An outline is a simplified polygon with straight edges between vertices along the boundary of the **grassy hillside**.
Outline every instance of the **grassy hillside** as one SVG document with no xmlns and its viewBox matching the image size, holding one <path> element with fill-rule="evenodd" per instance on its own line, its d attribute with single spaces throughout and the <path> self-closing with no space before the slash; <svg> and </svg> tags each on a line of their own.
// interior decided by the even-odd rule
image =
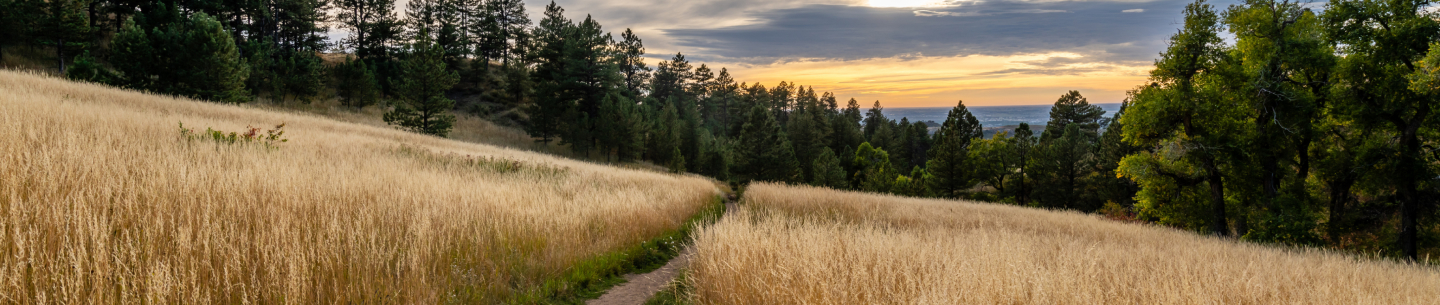
<svg viewBox="0 0 1440 305">
<path fill-rule="evenodd" d="M 1104 220 L 1090 215 L 999 205 L 910 198 L 758 183 L 746 190 L 741 212 L 699 232 L 688 279 L 697 302 L 707 304 L 1157 304 L 1440 304 L 1440 272 L 1437 268 L 1350 256 L 1326 251 L 1272 247 L 1207 237 L 1172 229 Z"/>
<path fill-rule="evenodd" d="M 614 168 L 487 145 L 460 142 L 314 116 L 156 96 L 16 72 L 0 71 L 0 178 L 0 303 L 441 303 L 496 303 L 554 287 L 561 277 L 590 260 L 632 247 L 676 229 L 715 197 L 715 188 L 705 179 Z M 283 122 L 286 142 L 245 141 L 247 126 L 260 127 L 259 134 Z M 206 133 L 206 128 L 239 133 L 233 143 Z"/>
</svg>

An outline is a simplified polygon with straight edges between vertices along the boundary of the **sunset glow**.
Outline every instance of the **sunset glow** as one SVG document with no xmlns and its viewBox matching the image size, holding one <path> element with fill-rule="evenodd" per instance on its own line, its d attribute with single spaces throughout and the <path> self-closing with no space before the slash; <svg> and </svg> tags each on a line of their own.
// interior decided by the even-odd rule
<svg viewBox="0 0 1440 305">
<path fill-rule="evenodd" d="M 931 7 L 944 5 L 942 1 L 930 0 L 868 0 L 868 6 L 873 7 Z"/>
<path fill-rule="evenodd" d="M 1080 90 L 1092 101 L 1101 103 L 1120 102 L 1124 97 L 1124 92 L 1143 82 L 1149 69 L 1145 66 L 1135 66 L 1083 63 L 1044 68 L 1035 66 L 1036 62 L 1054 58 L 1078 58 L 1076 53 L 1048 53 L 1005 56 L 983 56 L 979 55 L 950 57 L 888 58 L 847 61 L 801 61 L 768 65 L 746 66 L 729 66 L 736 79 L 760 83 L 770 88 L 782 81 L 815 87 L 818 92 L 835 92 L 842 101 L 855 98 L 867 106 L 877 100 L 887 107 L 951 107 L 958 100 L 964 100 L 967 105 L 1000 105 L 1049 104 L 1068 90 Z"/>
</svg>

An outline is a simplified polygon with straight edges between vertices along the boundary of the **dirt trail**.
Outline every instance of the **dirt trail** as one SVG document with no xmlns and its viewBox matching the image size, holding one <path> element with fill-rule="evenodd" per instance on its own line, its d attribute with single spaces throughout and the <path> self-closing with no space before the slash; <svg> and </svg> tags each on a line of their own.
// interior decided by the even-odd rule
<svg viewBox="0 0 1440 305">
<path fill-rule="evenodd" d="M 599 298 L 585 301 L 587 305 L 634 305 L 643 304 L 678 276 L 679 270 L 687 266 L 692 250 L 688 247 L 665 265 L 651 272 L 643 274 L 628 274 L 624 276 L 626 283 L 613 287 Z M 736 207 L 735 199 L 732 193 L 725 202 L 727 215 L 733 212 Z"/>
</svg>

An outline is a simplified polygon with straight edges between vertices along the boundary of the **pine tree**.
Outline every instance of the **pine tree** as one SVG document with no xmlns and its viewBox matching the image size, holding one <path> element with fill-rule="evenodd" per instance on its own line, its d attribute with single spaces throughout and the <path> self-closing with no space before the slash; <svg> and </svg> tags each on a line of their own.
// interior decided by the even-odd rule
<svg viewBox="0 0 1440 305">
<path fill-rule="evenodd" d="M 1061 135 L 1042 143 L 1032 169 L 1035 180 L 1035 199 L 1040 206 L 1055 208 L 1076 209 L 1089 212 L 1099 208 L 1097 204 L 1092 203 L 1082 191 L 1087 183 L 1086 179 L 1089 174 L 1091 158 L 1091 140 L 1079 124 L 1069 124 Z"/>
<path fill-rule="evenodd" d="M 738 136 L 737 159 L 738 167 L 736 172 L 742 180 L 752 180 L 786 182 L 798 182 L 799 168 L 790 142 L 770 111 L 763 107 L 758 106 L 752 108 Z"/>
<path fill-rule="evenodd" d="M 836 114 L 836 119 L 832 121 L 832 140 L 830 141 L 832 150 L 839 152 L 851 152 L 862 143 L 866 141 L 863 133 L 861 124 L 862 114 L 858 101 L 852 98 L 848 101 L 847 106 L 842 112 Z"/>
<path fill-rule="evenodd" d="M 567 68 L 565 38 L 572 27 L 571 22 L 563 16 L 564 9 L 552 2 L 546 8 L 545 14 L 534 34 L 536 46 L 532 51 L 536 54 L 530 55 L 539 63 L 531 76 L 536 87 L 534 103 L 526 108 L 530 121 L 526 129 L 531 136 L 538 138 L 540 142 L 548 143 L 561 132 L 563 116 L 573 108 L 577 99 L 572 92 L 565 92 L 566 83 L 575 82 L 565 72 Z"/>
<path fill-rule="evenodd" d="M 706 145 L 705 154 L 705 158 L 702 162 L 699 172 L 703 174 L 721 181 L 729 181 L 731 174 L 731 168 L 734 162 L 733 151 L 729 140 L 721 137 L 714 137 L 707 131 L 702 131 L 708 141 L 703 141 Z"/>
<path fill-rule="evenodd" d="M 845 171 L 841 166 L 840 160 L 832 150 L 827 147 L 822 149 L 818 157 L 815 158 L 811 165 L 813 174 L 810 181 L 811 185 L 818 186 L 827 187 L 835 189 L 848 189 L 847 175 Z"/>
<path fill-rule="evenodd" d="M 1140 152 L 1144 150 L 1123 139 L 1124 124 L 1118 122 L 1130 104 L 1128 99 L 1123 102 L 1119 111 L 1114 116 L 1104 131 L 1097 145 L 1094 163 L 1096 175 L 1096 181 L 1091 182 L 1096 185 L 1098 200 L 1102 202 L 1112 202 L 1124 207 L 1129 207 L 1133 206 L 1135 194 L 1139 189 L 1137 184 L 1127 179 L 1116 177 L 1115 173 L 1121 160 L 1126 156 Z"/>
<path fill-rule="evenodd" d="M 6 46 L 18 44 L 22 43 L 28 40 L 33 28 L 33 24 L 36 18 L 36 14 L 39 9 L 35 7 L 40 1 L 28 0 L 0 0 L 0 61 L 4 60 L 3 54 Z"/>
<path fill-rule="evenodd" d="M 928 153 L 930 158 L 925 168 L 934 177 L 927 180 L 931 193 L 944 198 L 958 198 L 975 184 L 974 170 L 968 162 L 970 145 L 973 140 L 983 136 L 983 130 L 977 119 L 967 110 L 962 101 L 950 111 L 945 122 L 935 136 L 935 145 Z"/>
<path fill-rule="evenodd" d="M 607 157 L 610 151 L 614 151 L 617 159 L 622 162 L 637 160 L 644 149 L 644 139 L 646 122 L 638 104 L 617 93 L 612 93 L 602 102 L 601 115 L 597 121 L 597 134 L 600 139 L 600 147 Z"/>
<path fill-rule="evenodd" d="M 331 70 L 332 75 L 331 79 L 335 80 L 336 93 L 342 105 L 354 108 L 362 108 L 376 103 L 380 98 L 379 86 L 373 71 L 367 66 L 364 60 L 358 60 L 348 57 L 345 62 L 335 66 Z"/>
<path fill-rule="evenodd" d="M 804 106 L 797 108 L 788 127 L 789 134 L 799 164 L 810 165 L 821 153 L 822 149 L 827 148 L 829 135 L 829 126 L 822 113 L 823 109 L 814 101 L 802 103 Z M 804 182 L 813 180 L 814 175 L 810 166 L 805 166 L 802 171 Z"/>
<path fill-rule="evenodd" d="M 1046 126 L 1045 133 L 1041 135 L 1043 139 L 1049 139 L 1061 136 L 1069 124 L 1079 124 L 1078 129 L 1091 139 L 1098 138 L 1098 134 L 1105 111 L 1098 106 L 1089 104 L 1087 100 L 1077 91 L 1071 90 L 1056 101 L 1050 110 L 1050 119 Z"/>
<path fill-rule="evenodd" d="M 351 49 L 362 59 L 371 60 L 389 60 L 391 53 L 391 43 L 398 38 L 401 33 L 403 23 L 394 16 L 394 0 L 333 0 L 337 14 L 336 19 L 352 34 L 340 44 Z"/>
<path fill-rule="evenodd" d="M 57 68 L 60 73 L 65 73 L 67 61 L 71 60 L 74 55 L 88 46 L 90 34 L 89 20 L 85 12 L 87 3 L 82 0 L 50 0 L 43 3 L 44 14 L 38 24 L 38 28 L 35 32 L 40 44 L 55 47 Z"/>
<path fill-rule="evenodd" d="M 472 18 L 472 23 L 465 29 L 478 40 L 475 50 L 476 55 L 482 57 L 486 63 L 497 59 L 501 61 L 502 66 L 509 66 L 512 58 L 521 57 L 524 53 L 524 45 L 528 37 L 529 18 L 525 11 L 524 6 L 521 0 L 488 0 L 481 2 L 480 6 L 471 10 L 479 15 Z M 552 2 L 547 8 L 547 17 L 551 7 L 560 8 Z M 542 27 L 545 26 L 542 20 Z"/>
<path fill-rule="evenodd" d="M 883 115 L 883 107 L 881 106 L 879 101 L 876 101 L 871 108 L 866 112 L 864 120 L 864 138 L 876 145 L 881 145 L 877 143 L 873 143 L 874 139 L 874 135 L 882 125 L 886 124 L 889 120 Z"/>
<path fill-rule="evenodd" d="M 626 96 L 633 100 L 638 98 L 644 91 L 651 69 L 644 63 L 643 58 L 645 51 L 642 40 L 627 28 L 621 36 L 623 40 L 617 43 L 614 47 L 617 49 L 615 61 L 617 63 L 620 73 L 624 75 L 623 82 Z"/>
<path fill-rule="evenodd" d="M 1016 176 L 1018 183 L 1016 190 L 1016 195 L 1017 203 L 1023 206 L 1029 205 L 1033 186 L 1027 182 L 1030 171 L 1029 166 L 1034 158 L 1034 148 L 1036 144 L 1036 140 L 1032 131 L 1027 123 L 1022 122 L 1015 130 L 1015 134 L 1012 139 L 1014 143 L 1012 154 L 1017 157 L 1017 161 L 1018 172 L 1016 172 Z"/>
<path fill-rule="evenodd" d="M 416 132 L 444 137 L 450 132 L 455 119 L 448 111 L 454 107 L 455 102 L 445 96 L 445 92 L 455 85 L 460 77 L 454 71 L 448 71 L 443 61 L 444 50 L 428 39 L 421 39 L 409 47 L 408 58 L 401 62 L 400 78 L 391 80 L 395 85 L 400 101 L 383 117 L 387 124 L 398 125 Z"/>
</svg>

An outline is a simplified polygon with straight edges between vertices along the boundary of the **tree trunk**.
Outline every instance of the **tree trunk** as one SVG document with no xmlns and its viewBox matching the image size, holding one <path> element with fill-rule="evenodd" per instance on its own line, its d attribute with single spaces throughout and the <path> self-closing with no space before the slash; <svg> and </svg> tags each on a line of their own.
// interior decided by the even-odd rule
<svg viewBox="0 0 1440 305">
<path fill-rule="evenodd" d="M 1332 181 L 1330 187 L 1330 195 L 1329 218 L 1327 225 L 1327 233 L 1332 244 L 1339 244 L 1339 237 L 1342 233 L 1342 227 L 1344 223 L 1345 211 L 1345 204 L 1350 200 L 1350 191 L 1351 187 L 1354 183 L 1354 179 L 1347 176 Z"/>
<path fill-rule="evenodd" d="M 64 46 L 65 44 L 63 36 L 57 40 L 56 48 L 58 67 L 59 72 L 63 75 L 66 70 L 65 63 Z"/>
<path fill-rule="evenodd" d="M 1223 180 L 1213 158 L 1206 159 L 1206 165 L 1208 173 L 1207 179 L 1210 189 L 1212 204 L 1212 209 L 1213 217 L 1211 225 L 1212 234 L 1220 236 L 1229 236 L 1229 232 L 1226 211 L 1226 207 L 1224 195 Z"/>
</svg>

